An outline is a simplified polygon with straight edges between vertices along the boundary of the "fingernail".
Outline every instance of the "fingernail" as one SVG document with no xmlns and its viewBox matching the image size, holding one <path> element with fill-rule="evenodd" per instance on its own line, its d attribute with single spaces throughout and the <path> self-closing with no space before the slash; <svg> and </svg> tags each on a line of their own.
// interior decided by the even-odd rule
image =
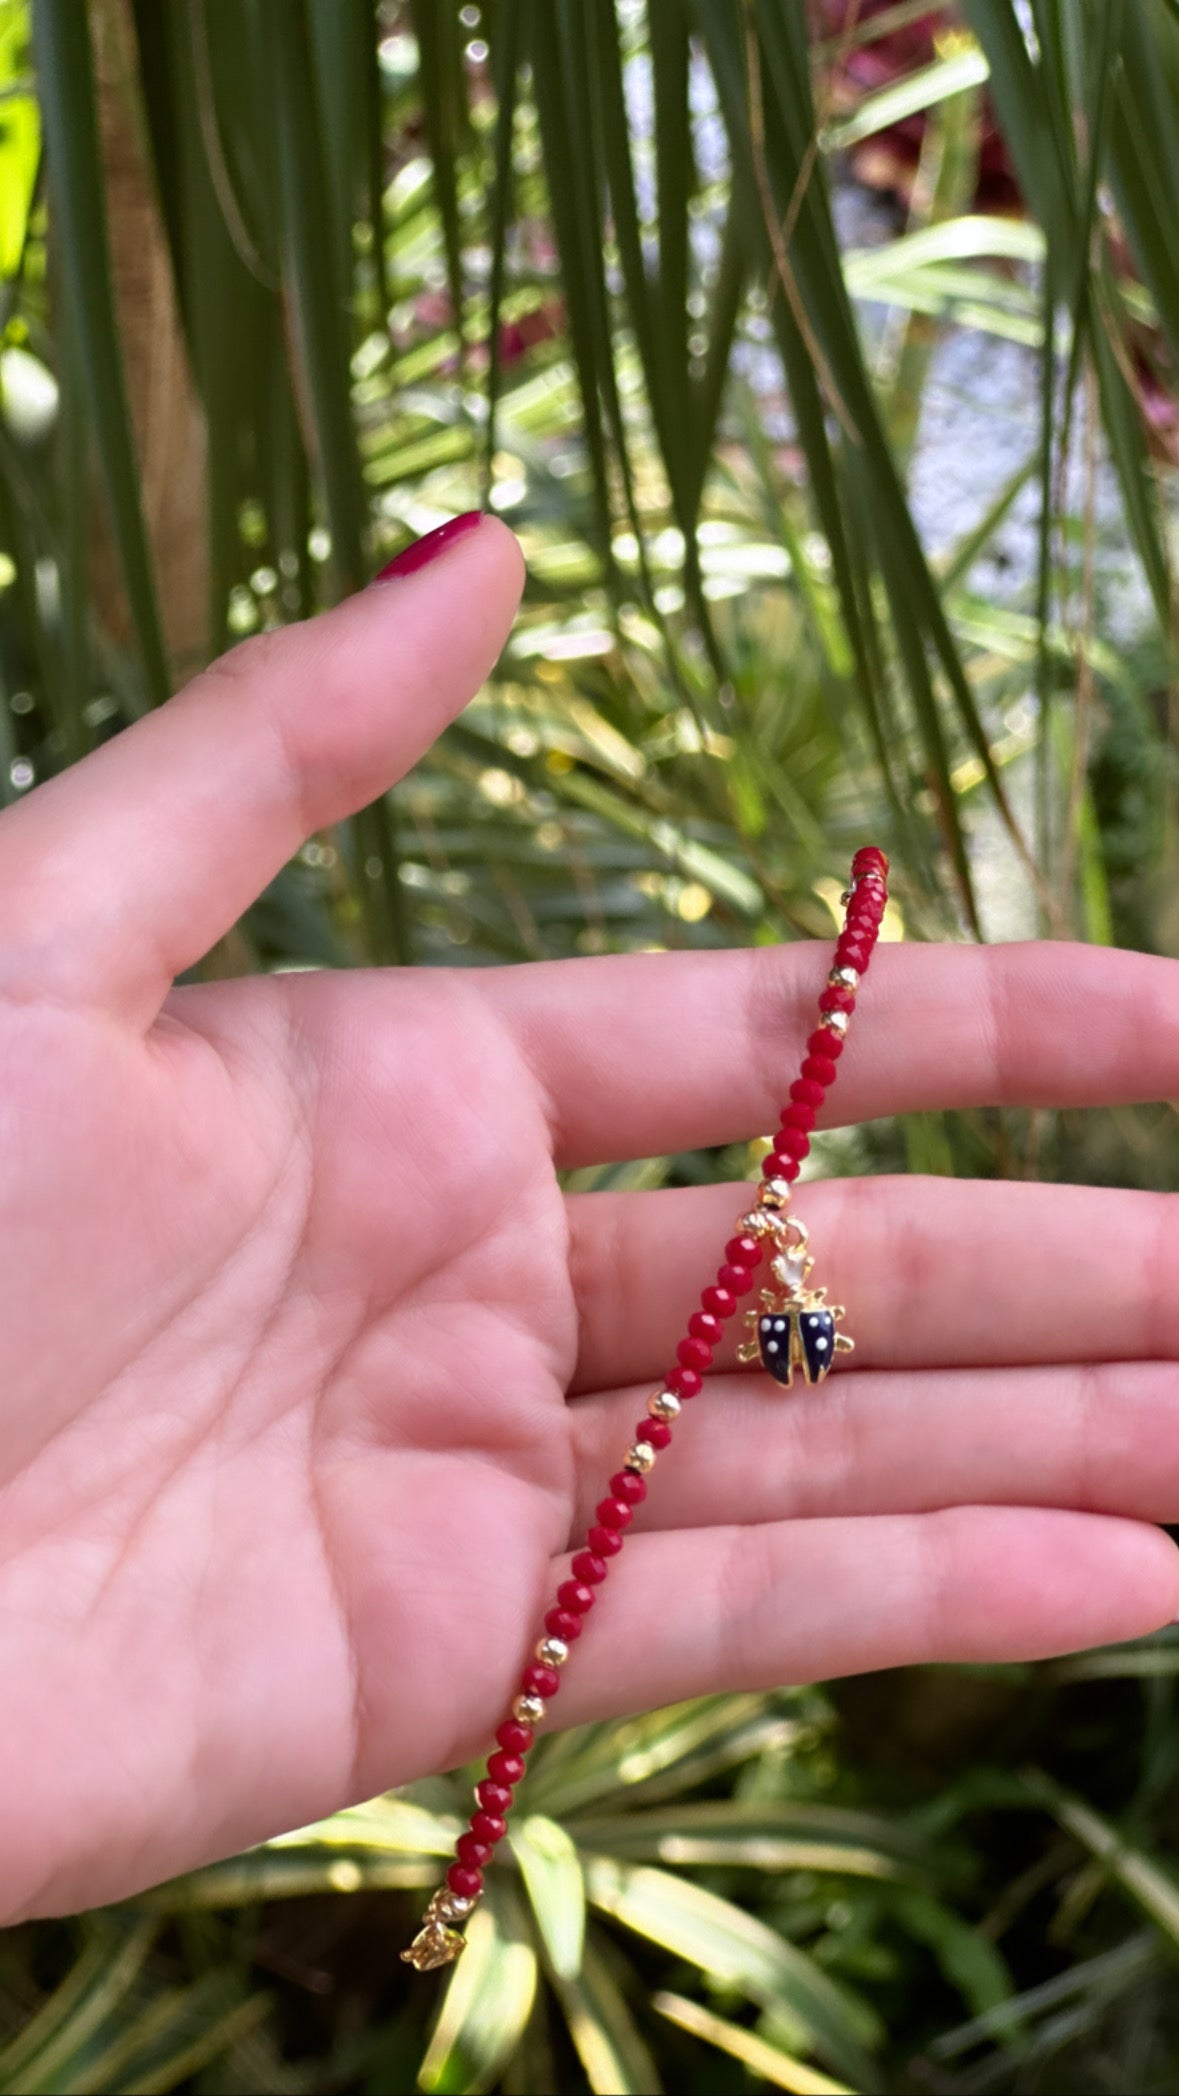
<svg viewBox="0 0 1179 2096">
<path fill-rule="evenodd" d="M 374 584 L 409 575 L 426 566 L 442 555 L 453 543 L 474 531 L 483 520 L 484 512 L 473 510 L 451 519 L 413 542 L 373 577 Z"/>
</svg>

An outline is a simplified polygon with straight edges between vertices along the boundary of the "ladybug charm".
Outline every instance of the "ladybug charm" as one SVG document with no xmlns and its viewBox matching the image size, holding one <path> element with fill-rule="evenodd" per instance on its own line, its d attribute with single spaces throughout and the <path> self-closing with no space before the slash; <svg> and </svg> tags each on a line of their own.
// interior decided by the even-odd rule
<svg viewBox="0 0 1179 2096">
<path fill-rule="evenodd" d="M 845 1314 L 842 1306 L 828 1306 L 825 1289 L 811 1289 L 807 1281 L 813 1262 L 807 1251 L 807 1233 L 803 1224 L 792 1218 L 793 1244 L 780 1250 L 770 1264 L 775 1286 L 761 1291 L 759 1305 L 745 1315 L 749 1337 L 738 1350 L 741 1362 L 760 1362 L 781 1386 L 791 1387 L 797 1369 L 809 1387 L 821 1383 L 829 1373 L 837 1353 L 852 1352 L 855 1342 L 836 1328 Z"/>
</svg>

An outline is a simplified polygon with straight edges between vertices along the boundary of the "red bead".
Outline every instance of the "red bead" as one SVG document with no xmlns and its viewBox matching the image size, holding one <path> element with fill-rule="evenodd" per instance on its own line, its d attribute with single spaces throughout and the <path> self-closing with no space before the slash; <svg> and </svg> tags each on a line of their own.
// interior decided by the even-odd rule
<svg viewBox="0 0 1179 2096">
<path fill-rule="evenodd" d="M 557 1602 L 565 1609 L 579 1616 L 587 1614 L 594 1604 L 596 1598 L 589 1583 L 577 1578 L 572 1578 L 560 1584 L 557 1590 Z M 605 1567 L 597 1575 L 598 1580 L 605 1575 Z"/>
<path fill-rule="evenodd" d="M 867 973 L 870 965 L 871 952 L 862 948 L 850 949 L 841 946 L 837 947 L 835 957 L 836 965 L 852 967 L 860 977 Z"/>
<path fill-rule="evenodd" d="M 782 1126 L 796 1128 L 808 1133 L 814 1129 L 816 1118 L 816 1106 L 821 1103 L 821 1096 L 819 1101 L 808 1103 L 795 1101 L 784 1109 L 780 1117 Z M 797 1085 L 809 1087 L 809 1080 L 798 1080 Z"/>
<path fill-rule="evenodd" d="M 776 1151 L 771 1151 L 763 1162 L 762 1173 L 763 1178 L 770 1180 L 777 1178 L 793 1181 L 799 1176 L 800 1166 L 797 1160 L 787 1157 Z"/>
<path fill-rule="evenodd" d="M 805 1058 L 801 1067 L 804 1075 L 820 1086 L 829 1087 L 835 1080 L 837 1073 L 835 1063 L 830 1058 L 819 1055 L 810 1055 Z"/>
<path fill-rule="evenodd" d="M 677 1357 L 681 1365 L 699 1371 L 705 1370 L 712 1364 L 712 1348 L 699 1336 L 690 1336 L 681 1341 L 677 1348 Z"/>
<path fill-rule="evenodd" d="M 624 1500 L 608 1496 L 597 1504 L 595 1511 L 600 1522 L 604 1526 L 618 1530 L 623 1530 L 629 1526 L 633 1518 L 632 1507 Z"/>
<path fill-rule="evenodd" d="M 807 1046 L 809 1054 L 826 1058 L 835 1061 L 842 1054 L 845 1044 L 844 1040 L 828 1028 L 819 1027 L 808 1037 Z"/>
<path fill-rule="evenodd" d="M 688 1330 L 693 1337 L 704 1342 L 708 1347 L 713 1348 L 718 1344 L 722 1336 L 723 1330 L 720 1319 L 706 1310 L 701 1310 L 692 1314 L 689 1320 Z"/>
<path fill-rule="evenodd" d="M 861 915 L 849 919 L 847 924 L 837 943 L 837 953 L 853 947 L 863 948 L 870 954 L 878 935 L 878 921 L 875 916 Z"/>
<path fill-rule="evenodd" d="M 506 1819 L 477 1810 L 471 1817 L 471 1830 L 476 1839 L 493 1847 L 506 1836 L 507 1828 Z"/>
<path fill-rule="evenodd" d="M 602 1558 L 587 1550 L 583 1550 L 573 1557 L 571 1564 L 571 1570 L 575 1578 L 590 1586 L 599 1584 L 606 1578 L 608 1568 Z"/>
<path fill-rule="evenodd" d="M 812 1079 L 800 1077 L 794 1081 L 790 1089 L 790 1098 L 798 1104 L 816 1108 L 823 1103 L 823 1087 Z"/>
<path fill-rule="evenodd" d="M 478 1839 L 473 1832 L 465 1832 L 456 1843 L 456 1854 L 461 1864 L 469 1868 L 480 1870 L 492 1860 L 493 1845 Z"/>
<path fill-rule="evenodd" d="M 882 876 L 886 877 L 889 869 L 889 861 L 886 854 L 879 847 L 872 846 L 859 848 L 853 857 L 852 866 L 853 878 L 873 867 L 877 868 Z"/>
<path fill-rule="evenodd" d="M 847 988 L 828 986 L 822 993 L 818 1002 L 821 1011 L 841 1011 L 849 1014 L 855 1010 L 855 994 Z"/>
<path fill-rule="evenodd" d="M 499 1745 L 508 1752 L 517 1755 L 525 1754 L 534 1742 L 534 1731 L 532 1727 L 516 1719 L 509 1719 L 499 1726 L 495 1736 Z M 553 1632 L 557 1635 L 569 1635 L 564 1632 Z"/>
<path fill-rule="evenodd" d="M 793 1127 L 782 1127 L 775 1140 L 775 1148 L 781 1155 L 801 1160 L 809 1154 L 810 1148 L 809 1136 L 801 1130 Z"/>
<path fill-rule="evenodd" d="M 547 1612 L 544 1618 L 545 1631 L 569 1644 L 581 1635 L 582 1624 L 581 1617 L 568 1608 L 556 1606 Z M 503 1739 L 503 1727 L 497 1735 L 501 1743 L 510 1747 L 512 1743 Z"/>
<path fill-rule="evenodd" d="M 447 1884 L 456 1895 L 465 1898 L 476 1898 L 482 1890 L 483 1880 L 481 1870 L 460 1864 L 454 1864 L 447 1873 Z"/>
<path fill-rule="evenodd" d="M 664 1379 L 665 1387 L 684 1400 L 689 1400 L 700 1392 L 703 1380 L 697 1370 L 682 1363 L 670 1371 Z"/>
<path fill-rule="evenodd" d="M 761 1240 L 750 1235 L 737 1235 L 726 1243 L 724 1255 L 727 1262 L 752 1269 L 757 1267 L 763 1256 L 763 1246 Z"/>
<path fill-rule="evenodd" d="M 666 1421 L 649 1417 L 643 1417 L 635 1428 L 634 1437 L 636 1442 L 647 1442 L 654 1450 L 663 1450 L 670 1444 L 672 1437 L 671 1425 Z"/>
<path fill-rule="evenodd" d="M 606 1559 L 615 1555 L 622 1549 L 623 1537 L 617 1530 L 596 1525 L 590 1528 L 587 1538 L 587 1546 L 591 1553 L 599 1558 Z"/>
<path fill-rule="evenodd" d="M 735 1296 L 723 1286 L 712 1285 L 703 1290 L 701 1300 L 705 1311 L 723 1321 L 733 1315 L 737 1307 Z"/>
<path fill-rule="evenodd" d="M 560 1685 L 560 1674 L 556 1668 L 539 1663 L 533 1663 L 524 1669 L 521 1679 L 521 1686 L 524 1693 L 533 1694 L 545 1699 L 552 1697 L 558 1692 Z"/>
<path fill-rule="evenodd" d="M 488 1776 L 494 1781 L 512 1788 L 521 1781 L 525 1772 L 525 1763 L 523 1757 L 517 1754 L 500 1751 L 490 1755 L 487 1764 Z"/>
<path fill-rule="evenodd" d="M 753 1275 L 748 1266 L 726 1262 L 718 1270 L 718 1283 L 734 1297 L 742 1296 L 750 1292 L 753 1285 Z"/>
<path fill-rule="evenodd" d="M 612 1475 L 609 1481 L 609 1490 L 615 1498 L 635 1507 L 646 1499 L 648 1488 L 643 1477 L 632 1471 L 623 1469 Z"/>
<path fill-rule="evenodd" d="M 483 1780 L 476 1786 L 475 1795 L 480 1806 L 494 1817 L 506 1817 L 511 1808 L 513 1800 L 511 1789 L 488 1780 Z"/>
</svg>

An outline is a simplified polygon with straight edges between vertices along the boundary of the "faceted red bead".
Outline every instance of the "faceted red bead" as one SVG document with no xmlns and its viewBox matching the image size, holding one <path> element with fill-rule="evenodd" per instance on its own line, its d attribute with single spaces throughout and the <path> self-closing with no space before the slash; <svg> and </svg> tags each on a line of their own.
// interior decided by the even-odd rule
<svg viewBox="0 0 1179 2096">
<path fill-rule="evenodd" d="M 525 1693 L 534 1694 L 545 1699 L 551 1698 L 558 1692 L 560 1685 L 560 1674 L 556 1668 L 539 1663 L 533 1663 L 524 1669 L 521 1679 L 521 1687 Z"/>
<path fill-rule="evenodd" d="M 794 1101 L 783 1109 L 780 1117 L 782 1126 L 796 1128 L 808 1133 L 814 1129 L 816 1118 L 816 1106 L 819 1102 L 809 1103 Z M 799 1085 L 809 1085 L 809 1080 L 797 1080 Z"/>
<path fill-rule="evenodd" d="M 632 1506 L 636 1506 L 646 1499 L 648 1487 L 645 1480 L 641 1475 L 626 1469 L 616 1472 L 609 1480 L 609 1490 L 614 1497 Z"/>
<path fill-rule="evenodd" d="M 504 1818 L 494 1816 L 482 1811 L 476 1811 L 471 1817 L 471 1830 L 476 1839 L 493 1847 L 506 1836 L 507 1823 Z"/>
<path fill-rule="evenodd" d="M 689 1400 L 700 1392 L 702 1385 L 702 1378 L 698 1371 L 685 1363 L 681 1363 L 670 1371 L 664 1379 L 665 1386 L 683 1400 Z"/>
<path fill-rule="evenodd" d="M 578 1578 L 572 1578 L 560 1584 L 557 1590 L 557 1601 L 564 1609 L 583 1617 L 592 1607 L 596 1598 L 591 1584 Z M 598 1580 L 605 1576 L 605 1566 L 597 1575 Z"/>
<path fill-rule="evenodd" d="M 582 1627 L 581 1617 L 568 1608 L 562 1607 L 553 1607 L 544 1616 L 544 1627 L 549 1634 L 560 1638 L 567 1643 L 572 1643 L 580 1636 Z M 496 1737 L 506 1746 L 511 1746 L 511 1742 L 503 1740 L 503 1727 Z"/>
<path fill-rule="evenodd" d="M 817 1084 L 811 1079 L 800 1077 L 793 1082 L 790 1089 L 790 1099 L 798 1104 L 816 1108 L 823 1103 L 823 1087 Z"/>
<path fill-rule="evenodd" d="M 483 1882 L 481 1870 L 456 1863 L 447 1872 L 447 1884 L 456 1895 L 463 1898 L 476 1898 L 482 1890 Z"/>
<path fill-rule="evenodd" d="M 672 1437 L 672 1430 L 669 1422 L 647 1416 L 640 1420 L 635 1428 L 634 1437 L 636 1442 L 647 1442 L 655 1451 L 664 1449 L 670 1444 Z"/>
<path fill-rule="evenodd" d="M 819 1027 L 808 1038 L 807 1044 L 808 1053 L 835 1061 L 842 1054 L 845 1044 L 844 1040 L 828 1028 Z"/>
<path fill-rule="evenodd" d="M 688 1330 L 691 1335 L 713 1348 L 720 1342 L 723 1329 L 720 1319 L 706 1310 L 699 1310 L 692 1314 L 689 1320 Z"/>
<path fill-rule="evenodd" d="M 878 935 L 878 919 L 874 916 L 861 915 L 850 919 L 837 944 L 837 954 L 849 947 L 861 947 L 870 954 Z M 850 965 L 855 965 L 853 960 Z"/>
<path fill-rule="evenodd" d="M 622 1549 L 623 1538 L 619 1531 L 595 1524 L 588 1532 L 587 1545 L 592 1554 L 604 1559 L 614 1556 Z"/>
<path fill-rule="evenodd" d="M 707 1369 L 712 1363 L 712 1349 L 701 1337 L 691 1336 L 682 1340 L 677 1347 L 677 1358 L 682 1366 L 699 1371 Z"/>
<path fill-rule="evenodd" d="M 803 1074 L 817 1084 L 827 1088 L 834 1082 L 837 1074 L 835 1063 L 828 1057 L 817 1055 L 809 1055 L 803 1060 L 802 1068 Z"/>
<path fill-rule="evenodd" d="M 767 1181 L 777 1178 L 793 1181 L 799 1176 L 800 1166 L 797 1160 L 784 1156 L 780 1153 L 772 1150 L 763 1162 L 762 1175 Z"/>
<path fill-rule="evenodd" d="M 604 1526 L 619 1530 L 628 1528 L 633 1518 L 633 1510 L 625 1500 L 612 1497 L 606 1497 L 596 1505 L 595 1511 L 599 1521 Z"/>
<path fill-rule="evenodd" d="M 748 1266 L 734 1264 L 727 1261 L 719 1267 L 717 1279 L 720 1286 L 726 1289 L 735 1298 L 749 1293 L 753 1285 L 753 1275 Z"/>
<path fill-rule="evenodd" d="M 781 1127 L 775 1140 L 774 1148 L 783 1156 L 801 1160 L 809 1154 L 810 1148 L 809 1136 L 801 1130 L 793 1127 Z"/>
<path fill-rule="evenodd" d="M 522 1756 L 502 1751 L 490 1755 L 487 1764 L 488 1775 L 493 1781 L 512 1787 L 521 1781 L 525 1772 L 525 1763 Z"/>
<path fill-rule="evenodd" d="M 860 847 L 853 856 L 852 867 L 853 877 L 873 866 L 877 867 L 882 875 L 886 876 L 889 868 L 888 858 L 881 848 L 874 846 Z"/>
<path fill-rule="evenodd" d="M 461 1864 L 477 1870 L 481 1869 L 491 1861 L 493 1853 L 493 1845 L 478 1839 L 473 1832 L 466 1832 L 456 1841 L 456 1854 Z"/>
<path fill-rule="evenodd" d="M 731 1263 L 753 1269 L 760 1263 L 763 1255 L 763 1246 L 761 1240 L 748 1234 L 743 1234 L 734 1237 L 726 1243 L 724 1250 L 725 1260 Z"/>
<path fill-rule="evenodd" d="M 836 948 L 835 957 L 836 965 L 852 967 L 861 977 L 868 972 L 871 958 L 871 950 L 860 946 L 852 948 L 841 945 Z"/>
<path fill-rule="evenodd" d="M 735 1296 L 723 1286 L 711 1285 L 703 1290 L 701 1299 L 704 1310 L 720 1320 L 724 1320 L 733 1315 L 737 1307 Z"/>
<path fill-rule="evenodd" d="M 481 1807 L 495 1817 L 506 1817 L 511 1808 L 513 1800 L 511 1789 L 489 1780 L 483 1780 L 476 1786 L 475 1795 Z"/>
<path fill-rule="evenodd" d="M 855 1010 L 855 994 L 847 988 L 828 986 L 822 993 L 819 999 L 819 1007 L 821 1011 L 841 1011 L 849 1014 Z"/>
<path fill-rule="evenodd" d="M 509 1719 L 500 1725 L 495 1736 L 498 1743 L 504 1750 L 512 1754 L 521 1755 L 525 1754 L 533 1744 L 534 1732 L 532 1727 L 516 1719 Z M 561 1632 L 555 1632 L 556 1636 L 566 1634 Z M 549 1621 L 546 1616 L 546 1628 Z M 578 1620 L 578 1631 L 581 1626 Z"/>
<path fill-rule="evenodd" d="M 608 1569 L 604 1560 L 588 1550 L 583 1550 L 574 1556 L 571 1562 L 571 1570 L 576 1580 L 584 1582 L 588 1586 L 599 1584 L 606 1578 Z"/>
</svg>

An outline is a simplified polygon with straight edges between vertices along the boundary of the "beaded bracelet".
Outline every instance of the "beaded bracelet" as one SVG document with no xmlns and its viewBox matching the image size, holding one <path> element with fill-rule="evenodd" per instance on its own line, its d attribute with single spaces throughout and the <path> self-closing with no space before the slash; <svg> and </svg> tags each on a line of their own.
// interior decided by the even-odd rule
<svg viewBox="0 0 1179 2096">
<path fill-rule="evenodd" d="M 646 1476 L 672 1439 L 672 1426 L 686 1402 L 698 1394 L 726 1321 L 753 1289 L 755 1273 L 769 1245 L 771 1286 L 760 1290 L 758 1304 L 744 1315 L 748 1336 L 737 1352 L 741 1362 L 760 1361 L 778 1383 L 790 1388 L 796 1369 L 812 1387 L 824 1381 L 838 1352 L 851 1352 L 854 1342 L 837 1328 L 845 1312 L 807 1284 L 812 1265 L 806 1227 L 786 1212 L 826 1090 L 835 1080 L 859 983 L 869 964 L 887 902 L 888 859 L 876 846 L 855 853 L 843 927 L 819 1006 L 819 1017 L 772 1149 L 765 1160 L 757 1205 L 740 1219 L 713 1284 L 705 1288 L 667 1378 L 651 1399 L 620 1469 L 611 1478 L 586 1539 L 544 1620 L 544 1635 L 535 1650 L 475 1793 L 476 1805 L 444 1883 L 429 1902 L 419 1933 L 401 1957 L 422 1972 L 451 1963 L 466 1946 L 461 1930 L 483 1890 L 483 1871 L 507 1830 L 507 1816 L 538 1726 L 558 1688 L 563 1667 L 639 1505 L 647 1496 Z"/>
</svg>

